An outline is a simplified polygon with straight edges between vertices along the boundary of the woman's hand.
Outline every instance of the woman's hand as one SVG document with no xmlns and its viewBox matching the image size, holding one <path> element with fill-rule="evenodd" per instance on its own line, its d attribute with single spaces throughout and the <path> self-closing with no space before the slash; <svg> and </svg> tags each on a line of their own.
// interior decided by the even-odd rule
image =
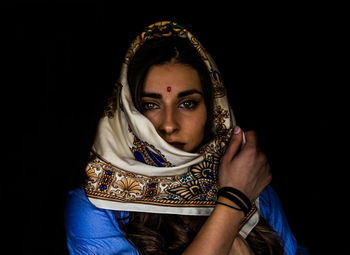
<svg viewBox="0 0 350 255">
<path fill-rule="evenodd" d="M 221 161 L 219 172 L 219 183 L 221 187 L 227 186 L 236 188 L 242 192 L 253 202 L 272 179 L 266 157 L 257 147 L 256 135 L 253 131 L 246 132 L 246 144 L 241 148 L 243 137 L 243 133 L 239 128 L 235 128 L 231 141 Z M 218 204 L 190 245 L 186 249 L 183 254 L 201 254 L 199 255 L 208 254 L 251 254 L 251 251 L 246 243 L 239 239 L 235 239 L 239 230 L 244 215 L 242 211 L 235 210 L 226 206 Z M 229 204 L 223 196 L 218 198 Z"/>
<path fill-rule="evenodd" d="M 243 192 L 252 202 L 259 196 L 262 191 L 270 182 L 272 178 L 271 176 L 270 169 L 266 156 L 258 148 L 256 135 L 254 131 L 249 131 L 245 133 L 246 143 L 242 148 L 243 136 L 243 132 L 239 127 L 235 127 L 230 143 L 223 157 L 222 156 L 219 172 L 219 181 L 220 187 L 233 187 Z"/>
</svg>

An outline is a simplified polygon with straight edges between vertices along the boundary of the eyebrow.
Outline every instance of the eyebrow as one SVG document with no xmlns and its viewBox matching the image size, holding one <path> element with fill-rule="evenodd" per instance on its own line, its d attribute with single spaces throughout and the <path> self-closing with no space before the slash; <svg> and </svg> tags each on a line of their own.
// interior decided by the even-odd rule
<svg viewBox="0 0 350 255">
<path fill-rule="evenodd" d="M 196 94 L 196 93 L 202 95 L 203 97 L 203 93 L 195 89 L 191 89 L 193 90 L 189 90 L 183 91 L 178 94 L 178 98 L 181 98 L 189 95 Z"/>
<path fill-rule="evenodd" d="M 177 97 L 180 98 L 188 96 L 194 94 L 199 94 L 203 96 L 203 93 L 198 90 L 194 89 L 190 89 L 192 90 L 188 90 L 180 92 Z M 142 92 L 141 97 L 148 97 L 157 99 L 161 99 L 162 97 L 162 95 L 157 93 L 143 93 Z"/>
<path fill-rule="evenodd" d="M 162 97 L 162 95 L 157 93 L 143 93 L 142 92 L 141 97 L 148 97 L 157 99 L 161 99 Z"/>
</svg>

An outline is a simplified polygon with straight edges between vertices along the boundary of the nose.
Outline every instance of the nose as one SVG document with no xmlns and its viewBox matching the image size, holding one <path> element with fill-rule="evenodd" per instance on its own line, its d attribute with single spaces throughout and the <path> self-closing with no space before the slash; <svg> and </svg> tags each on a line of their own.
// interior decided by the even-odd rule
<svg viewBox="0 0 350 255">
<path fill-rule="evenodd" d="M 170 108 L 166 109 L 165 109 L 162 115 L 163 115 L 161 121 L 159 125 L 159 130 L 161 134 L 166 135 L 170 135 L 174 133 L 179 130 L 180 126 L 179 127 L 179 122 L 175 112 Z"/>
</svg>

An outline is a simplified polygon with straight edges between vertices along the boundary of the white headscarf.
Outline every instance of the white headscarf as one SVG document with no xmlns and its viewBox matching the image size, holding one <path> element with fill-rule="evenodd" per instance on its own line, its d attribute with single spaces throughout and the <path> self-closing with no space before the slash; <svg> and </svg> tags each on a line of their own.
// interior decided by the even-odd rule
<svg viewBox="0 0 350 255">
<path fill-rule="evenodd" d="M 173 22 L 165 21 L 150 25 L 134 40 L 129 49 L 122 67 L 120 78 L 111 101 L 99 123 L 96 138 L 92 148 L 92 156 L 86 169 L 88 179 L 85 188 L 86 193 L 90 201 L 96 206 L 103 209 L 186 215 L 199 215 L 206 216 L 210 214 L 215 206 L 216 194 L 218 190 L 217 175 L 220 159 L 224 152 L 232 130 L 235 124 L 235 120 L 227 99 L 226 92 L 220 78 L 219 72 L 213 60 L 198 41 L 184 28 Z M 191 153 L 180 150 L 172 146 L 160 137 L 151 122 L 134 107 L 127 79 L 128 65 L 135 53 L 145 41 L 157 37 L 169 37 L 176 36 L 188 39 L 200 54 L 210 74 L 214 92 L 214 113 L 215 139 L 202 147 L 198 153 Z M 259 219 L 258 200 L 254 209 L 245 218 L 240 233 L 243 237 L 247 236 L 257 223 Z"/>
</svg>

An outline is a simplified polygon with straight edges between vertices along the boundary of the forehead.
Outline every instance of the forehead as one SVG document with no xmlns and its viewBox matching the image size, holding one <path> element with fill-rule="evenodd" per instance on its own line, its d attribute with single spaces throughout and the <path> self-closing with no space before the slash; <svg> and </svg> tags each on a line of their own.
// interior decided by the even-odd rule
<svg viewBox="0 0 350 255">
<path fill-rule="evenodd" d="M 181 64 L 168 63 L 161 65 L 155 65 L 150 68 L 145 78 L 145 81 L 143 87 L 143 91 L 150 91 L 157 92 L 166 90 L 167 87 L 171 87 L 171 91 L 179 91 L 191 89 L 196 89 L 202 92 L 202 87 L 201 83 L 200 78 L 197 71 L 192 67 L 187 65 Z"/>
</svg>

